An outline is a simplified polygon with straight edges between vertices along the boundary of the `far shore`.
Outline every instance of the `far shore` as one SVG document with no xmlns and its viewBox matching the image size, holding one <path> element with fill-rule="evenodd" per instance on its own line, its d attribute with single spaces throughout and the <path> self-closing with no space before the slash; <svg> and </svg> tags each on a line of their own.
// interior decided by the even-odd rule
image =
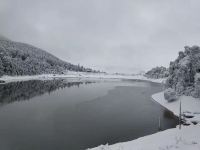
<svg viewBox="0 0 200 150">
<path fill-rule="evenodd" d="M 166 79 L 165 78 L 161 79 L 151 79 L 146 77 L 142 75 L 124 75 L 112 74 L 98 73 L 94 73 L 76 72 L 68 72 L 70 73 L 62 74 L 43 74 L 39 75 L 15 76 L 4 76 L 0 77 L 1 84 L 4 83 L 16 82 L 20 81 L 37 80 L 49 80 L 57 78 L 71 78 L 88 79 L 86 78 L 93 79 L 125 79 L 138 80 L 149 81 L 157 83 L 161 83 L 165 82 Z"/>
</svg>

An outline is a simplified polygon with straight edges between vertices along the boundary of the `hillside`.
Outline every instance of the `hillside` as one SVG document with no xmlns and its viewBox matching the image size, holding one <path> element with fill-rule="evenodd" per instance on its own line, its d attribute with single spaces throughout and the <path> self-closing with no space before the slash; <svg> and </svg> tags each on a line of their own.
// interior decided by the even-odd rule
<svg viewBox="0 0 200 150">
<path fill-rule="evenodd" d="M 15 42 L 8 39 L 0 35 L 0 76 L 5 75 L 30 75 L 43 74 L 54 73 L 61 74 L 65 72 L 67 70 L 73 71 L 88 72 L 96 72 L 91 69 L 82 67 L 83 66 L 76 65 L 63 61 L 49 53 L 43 50 L 25 43 Z"/>
</svg>

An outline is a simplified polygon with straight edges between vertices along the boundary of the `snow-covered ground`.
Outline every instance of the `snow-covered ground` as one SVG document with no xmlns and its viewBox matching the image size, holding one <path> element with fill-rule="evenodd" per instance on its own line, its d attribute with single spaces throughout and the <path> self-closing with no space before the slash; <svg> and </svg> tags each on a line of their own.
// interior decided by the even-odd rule
<svg viewBox="0 0 200 150">
<path fill-rule="evenodd" d="M 75 72 L 67 72 L 69 73 L 58 75 L 60 74 L 44 74 L 40 75 L 26 76 L 2 76 L 0 79 L 1 81 L 5 81 L 5 83 L 12 82 L 20 81 L 35 80 L 48 80 L 56 78 L 81 78 L 86 79 L 84 78 L 97 79 L 126 79 L 141 80 L 154 82 L 159 83 L 161 83 L 165 81 L 165 79 L 149 79 L 145 77 L 142 75 L 121 75 L 115 74 L 97 73 L 93 73 Z"/>
<path fill-rule="evenodd" d="M 179 116 L 180 100 L 181 102 L 181 107 L 182 111 L 183 119 L 185 119 L 187 123 L 191 124 L 192 123 L 200 123 L 200 99 L 194 98 L 190 96 L 180 96 L 178 100 L 173 102 L 168 103 L 164 98 L 164 92 L 159 92 L 161 93 L 157 93 L 153 95 L 152 94 L 152 98 L 157 102 L 168 109 L 168 110 L 172 111 L 175 115 Z"/>
<path fill-rule="evenodd" d="M 171 111 L 176 115 L 179 116 L 180 101 L 181 99 L 183 117 L 184 116 L 185 116 L 186 122 L 190 124 L 190 126 L 182 126 L 181 130 L 180 130 L 177 125 L 177 128 L 170 129 L 150 135 L 143 137 L 137 139 L 132 141 L 122 143 L 118 143 L 113 145 L 102 145 L 98 147 L 89 150 L 200 150 L 200 123 L 199 125 L 200 119 L 200 100 L 189 96 L 180 96 L 180 98 L 176 101 L 169 103 L 164 99 L 164 94 L 165 93 L 161 92 L 153 95 L 152 96 L 153 99 L 157 102 Z M 198 123 L 197 125 L 193 125 L 193 123 Z"/>
<path fill-rule="evenodd" d="M 139 138 L 135 140 L 127 142 L 115 144 L 110 146 L 108 145 L 102 145 L 98 147 L 89 150 L 199 150 L 200 148 L 200 127 L 198 126 L 190 125 L 192 126 L 184 126 L 180 131 L 178 128 L 170 129 L 160 132 L 147 136 Z"/>
</svg>

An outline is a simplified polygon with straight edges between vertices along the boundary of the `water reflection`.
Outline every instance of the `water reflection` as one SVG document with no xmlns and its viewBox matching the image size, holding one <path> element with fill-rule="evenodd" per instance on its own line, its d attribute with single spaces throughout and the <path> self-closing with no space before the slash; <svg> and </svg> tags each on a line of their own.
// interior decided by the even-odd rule
<svg viewBox="0 0 200 150">
<path fill-rule="evenodd" d="M 177 126 L 178 121 L 175 117 L 175 120 L 168 111 L 160 105 L 151 100 L 151 95 L 162 90 L 161 85 L 148 82 L 127 81 L 111 82 L 106 81 L 106 82 L 90 82 L 59 80 L 54 80 L 52 81 L 31 81 L 12 83 L 0 85 L 0 95 L 1 103 L 9 103 L 22 100 L 31 99 L 30 101 L 22 101 L 17 103 L 13 103 L 0 108 L 0 150 L 66 150 L 81 150 L 107 143 L 112 144 L 136 139 L 140 137 L 158 132 L 158 127 L 163 130 Z M 65 87 L 74 87 L 69 89 Z M 44 93 L 51 93 L 50 95 Z"/>
<path fill-rule="evenodd" d="M 82 84 L 89 84 L 95 82 L 93 81 L 70 81 L 70 82 L 64 79 L 57 79 L 53 80 L 43 80 L 45 81 L 40 80 L 24 81 L 20 82 L 16 82 L 4 84 L 0 84 L 0 102 L 1 104 L 5 104 L 17 101 L 26 100 L 27 100 L 36 96 L 42 95 L 46 93 L 50 93 L 49 94 L 54 91 L 61 88 L 62 89 L 67 87 L 68 88 L 75 86 L 79 87 Z"/>
<path fill-rule="evenodd" d="M 170 111 L 166 109 L 165 109 L 163 115 L 165 118 L 170 119 L 176 119 L 177 117 L 173 114 L 174 113 Z"/>
</svg>

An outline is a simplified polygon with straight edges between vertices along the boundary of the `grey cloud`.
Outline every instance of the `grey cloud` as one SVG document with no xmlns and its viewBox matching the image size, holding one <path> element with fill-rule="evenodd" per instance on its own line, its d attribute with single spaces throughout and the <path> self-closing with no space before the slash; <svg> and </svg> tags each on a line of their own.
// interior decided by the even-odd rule
<svg viewBox="0 0 200 150">
<path fill-rule="evenodd" d="M 0 33 L 8 37 L 13 40 L 29 43 L 42 48 L 67 61 L 77 64 L 79 63 L 89 67 L 93 67 L 97 69 L 102 69 L 106 71 L 133 72 L 140 70 L 145 70 L 158 65 L 168 66 L 169 62 L 175 58 L 178 51 L 182 50 L 185 45 L 200 45 L 200 1 L 196 0 L 145 0 L 0 0 Z"/>
</svg>

